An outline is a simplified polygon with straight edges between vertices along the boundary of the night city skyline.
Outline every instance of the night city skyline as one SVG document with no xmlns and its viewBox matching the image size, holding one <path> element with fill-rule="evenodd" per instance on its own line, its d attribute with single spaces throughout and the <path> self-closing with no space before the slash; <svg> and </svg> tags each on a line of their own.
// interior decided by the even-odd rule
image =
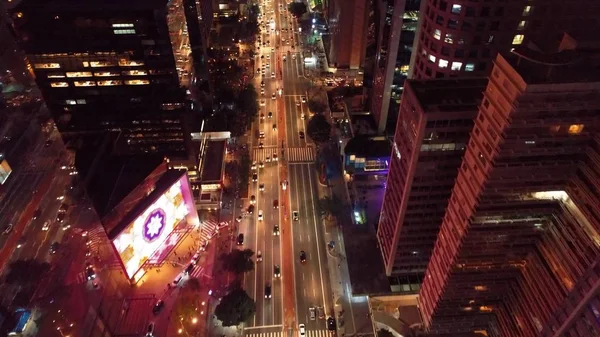
<svg viewBox="0 0 600 337">
<path fill-rule="evenodd" d="M 0 6 L 0 335 L 58 337 L 119 336 L 176 337 L 600 337 L 600 39 L 600 2 L 585 0 L 256 0 L 4 0 Z"/>
</svg>

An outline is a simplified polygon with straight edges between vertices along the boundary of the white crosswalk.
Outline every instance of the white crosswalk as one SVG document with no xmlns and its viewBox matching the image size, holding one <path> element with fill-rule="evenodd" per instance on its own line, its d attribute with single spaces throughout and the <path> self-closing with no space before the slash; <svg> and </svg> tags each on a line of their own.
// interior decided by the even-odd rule
<svg viewBox="0 0 600 337">
<path fill-rule="evenodd" d="M 207 242 L 219 231 L 216 229 L 222 228 L 227 226 L 228 224 L 223 222 L 218 224 L 215 220 L 211 219 L 210 220 L 204 221 L 202 222 L 201 227 L 200 237 L 201 243 L 206 242 Z"/>
<path fill-rule="evenodd" d="M 253 149 L 253 155 L 252 160 L 259 162 L 265 162 L 267 156 L 272 159 L 273 158 L 273 154 L 277 154 L 280 159 L 284 158 L 286 160 L 290 163 L 309 163 L 315 161 L 315 153 L 313 147 L 289 147 L 285 148 L 284 155 L 285 156 L 281 156 L 281 150 L 276 148 L 257 148 Z"/>
<path fill-rule="evenodd" d="M 248 333 L 244 333 L 244 337 L 289 337 L 287 333 L 282 331 L 270 332 L 253 333 L 249 331 Z M 307 330 L 306 333 L 306 337 L 328 337 L 332 336 L 331 332 L 326 330 Z M 296 337 L 296 334 L 292 335 Z"/>
</svg>

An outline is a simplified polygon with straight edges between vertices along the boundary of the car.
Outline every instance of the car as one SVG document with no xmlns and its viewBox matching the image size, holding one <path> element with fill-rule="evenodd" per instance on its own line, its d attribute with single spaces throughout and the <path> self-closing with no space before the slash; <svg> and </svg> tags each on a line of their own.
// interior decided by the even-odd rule
<svg viewBox="0 0 600 337">
<path fill-rule="evenodd" d="M 298 221 L 299 219 L 299 215 L 298 211 L 293 211 L 292 213 L 292 217 L 294 221 Z"/>
<path fill-rule="evenodd" d="M 256 199 L 255 195 L 251 195 L 250 198 L 250 202 L 251 204 L 255 204 L 256 203 Z"/>
<path fill-rule="evenodd" d="M 296 106 L 299 107 L 300 107 L 301 104 L 300 101 L 296 101 Z"/>
<path fill-rule="evenodd" d="M 236 245 L 243 245 L 244 241 L 244 235 L 245 234 L 241 233 L 239 234 L 238 234 L 236 243 L 238 244 Z"/>
<path fill-rule="evenodd" d="M 263 79 L 261 82 L 261 87 L 265 87 L 265 83 Z"/>
<path fill-rule="evenodd" d="M 8 234 L 12 231 L 13 227 L 13 224 L 8 224 L 8 225 L 4 227 L 3 235 L 4 234 Z"/>
<path fill-rule="evenodd" d="M 299 132 L 299 137 L 300 139 L 304 139 L 305 137 L 305 133 L 302 131 Z"/>
<path fill-rule="evenodd" d="M 272 130 L 275 131 L 276 131 L 277 127 L 276 128 L 276 124 L 273 124 L 272 126 Z"/>
<path fill-rule="evenodd" d="M 260 100 L 260 106 L 265 106 L 266 105 L 266 101 L 263 99 L 264 100 Z M 264 76 L 264 71 L 263 74 Z"/>
<path fill-rule="evenodd" d="M 273 113 L 272 112 L 268 112 L 267 118 L 268 116 L 269 120 L 271 118 L 273 118 Z M 274 93 L 273 95 L 275 95 Z"/>
<path fill-rule="evenodd" d="M 258 220 L 261 221 L 263 220 L 263 214 L 262 210 L 259 210 L 258 213 Z"/>
<path fill-rule="evenodd" d="M 296 59 L 296 54 L 292 54 L 292 59 Z"/>
<path fill-rule="evenodd" d="M 336 323 L 334 317 L 329 317 L 327 320 L 327 329 L 330 331 L 335 331 L 336 329 Z"/>
<path fill-rule="evenodd" d="M 205 241 L 200 247 L 200 251 L 206 251 L 207 247 L 208 249 L 209 241 Z"/>
<path fill-rule="evenodd" d="M 58 251 L 60 244 L 58 242 L 54 241 L 50 246 L 50 254 L 54 254 Z"/>
<path fill-rule="evenodd" d="M 259 168 L 264 168 L 264 164 L 261 160 L 259 163 Z"/>
<path fill-rule="evenodd" d="M 247 207 L 247 211 L 249 214 L 253 214 L 255 207 L 254 205 L 250 205 Z"/>
<path fill-rule="evenodd" d="M 278 209 L 279 206 L 278 201 L 276 198 L 274 201 L 273 199 L 273 207 L 274 209 Z"/>
<path fill-rule="evenodd" d="M 306 103 L 306 97 L 305 96 L 301 96 L 301 101 L 302 103 Z"/>
<path fill-rule="evenodd" d="M 272 298 L 271 286 L 270 284 L 266 284 L 265 287 L 265 298 L 269 299 Z"/>
<path fill-rule="evenodd" d="M 20 248 L 25 244 L 26 240 L 26 238 L 24 237 L 22 237 L 18 240 L 16 248 Z"/>
<path fill-rule="evenodd" d="M 273 154 L 272 160 L 274 161 L 278 161 L 278 157 L 277 154 Z"/>
<path fill-rule="evenodd" d="M 48 221 L 45 221 L 42 227 L 42 231 L 47 231 L 49 230 L 50 222 L 51 221 L 46 220 Z"/>
<path fill-rule="evenodd" d="M 256 70 L 257 74 L 259 74 L 261 73 L 261 69 L 259 68 L 257 68 L 257 72 Z"/>
<path fill-rule="evenodd" d="M 270 54 L 266 54 L 268 55 L 266 57 L 268 61 L 270 58 Z M 270 43 L 269 39 L 268 41 L 267 39 L 267 43 Z"/>
<path fill-rule="evenodd" d="M 310 307 L 309 310 L 309 314 L 310 320 L 315 320 L 316 318 L 316 309 L 314 307 Z"/>
<path fill-rule="evenodd" d="M 274 277 L 278 278 L 281 277 L 281 270 L 279 265 L 274 265 Z"/>
<path fill-rule="evenodd" d="M 283 59 L 284 63 L 286 61 L 286 57 L 284 54 Z"/>
<path fill-rule="evenodd" d="M 253 182 L 254 182 L 256 183 L 258 179 L 258 175 L 255 173 L 253 173 L 252 178 Z"/>
<path fill-rule="evenodd" d="M 301 263 L 305 263 L 307 259 L 306 252 L 304 251 L 300 251 L 299 258 L 300 256 L 300 261 Z"/>
<path fill-rule="evenodd" d="M 274 92 L 272 95 L 272 100 L 275 100 L 276 99 L 276 95 Z"/>
<path fill-rule="evenodd" d="M 158 300 L 153 307 L 152 311 L 154 315 L 156 315 L 160 313 L 164 306 L 164 301 L 160 300 Z"/>
<path fill-rule="evenodd" d="M 264 96 L 265 94 L 265 90 L 263 89 L 262 88 L 260 92 L 261 94 L 262 95 Z"/>
<path fill-rule="evenodd" d="M 175 287 L 177 287 L 183 278 L 185 274 L 182 272 L 180 272 L 172 282 L 172 286 Z"/>
<path fill-rule="evenodd" d="M 243 217 L 241 215 L 237 217 L 236 218 L 236 222 L 240 223 L 242 221 Z"/>
<path fill-rule="evenodd" d="M 305 120 L 306 118 L 305 114 L 303 112 L 301 115 L 301 120 Z"/>
<path fill-rule="evenodd" d="M 153 322 L 151 322 L 148 327 L 147 330 L 146 337 L 152 337 L 155 335 L 153 335 L 155 323 Z"/>
<path fill-rule="evenodd" d="M 262 142 L 259 143 L 259 147 L 260 149 L 264 148 L 264 143 Z"/>
<path fill-rule="evenodd" d="M 58 213 L 66 213 L 68 211 L 69 205 L 63 203 L 59 208 Z"/>
<path fill-rule="evenodd" d="M 306 329 L 304 324 L 299 324 L 299 333 L 300 337 L 305 337 L 306 335 Z"/>
<path fill-rule="evenodd" d="M 50 147 L 53 143 L 54 142 L 50 139 L 48 139 L 47 141 L 46 139 L 45 146 L 46 147 Z"/>
<path fill-rule="evenodd" d="M 260 131 L 259 133 L 259 137 L 257 138 L 261 139 L 265 138 L 265 133 L 264 131 Z"/>
<path fill-rule="evenodd" d="M 274 225 L 273 230 L 273 235 L 278 236 L 280 235 L 280 230 L 278 225 Z"/>
<path fill-rule="evenodd" d="M 282 181 L 281 184 L 283 190 L 286 190 L 287 188 L 288 183 L 286 179 L 285 181 Z"/>
<path fill-rule="evenodd" d="M 85 272 L 87 280 L 93 280 L 96 278 L 96 274 L 92 265 L 90 262 L 86 262 L 86 265 Z"/>
<path fill-rule="evenodd" d="M 323 307 L 319 306 L 318 308 L 317 306 L 317 311 L 319 319 L 324 319 L 325 315 L 324 317 L 324 311 Z"/>
<path fill-rule="evenodd" d="M 268 162 L 266 163 L 271 162 L 271 160 L 270 156 L 266 156 L 265 161 Z"/>
<path fill-rule="evenodd" d="M 257 168 L 257 162 L 255 161 L 253 161 L 251 168 L 251 170 L 256 170 Z"/>
<path fill-rule="evenodd" d="M 275 78 L 275 73 L 273 72 L 271 72 L 271 78 Z"/>
<path fill-rule="evenodd" d="M 257 252 L 257 256 L 256 258 L 257 262 L 261 262 L 263 260 L 261 251 L 260 250 Z"/>
<path fill-rule="evenodd" d="M 31 220 L 36 220 L 41 214 L 41 210 L 39 209 L 37 209 L 33 214 Z"/>
<path fill-rule="evenodd" d="M 65 213 L 60 213 L 60 211 L 57 215 L 56 220 L 57 223 L 61 223 L 64 222 L 65 217 Z"/>
<path fill-rule="evenodd" d="M 265 190 L 265 186 L 264 183 L 261 183 L 259 186 L 259 191 L 263 191 Z"/>
</svg>

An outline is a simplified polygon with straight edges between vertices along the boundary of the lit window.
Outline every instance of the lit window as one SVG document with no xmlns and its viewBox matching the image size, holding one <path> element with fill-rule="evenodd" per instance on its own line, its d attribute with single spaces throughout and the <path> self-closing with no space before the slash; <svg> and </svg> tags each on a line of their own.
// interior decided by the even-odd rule
<svg viewBox="0 0 600 337">
<path fill-rule="evenodd" d="M 87 103 L 85 99 L 77 99 L 76 102 L 77 100 L 77 104 L 85 104 Z"/>
<path fill-rule="evenodd" d="M 486 306 L 480 306 L 479 309 L 480 312 L 488 312 L 488 313 L 493 311 L 494 310 L 490 307 Z"/>
<path fill-rule="evenodd" d="M 119 62 L 119 66 L 143 66 L 144 64 L 143 62 L 133 61 L 125 59 L 120 59 Z"/>
<path fill-rule="evenodd" d="M 131 70 L 127 71 L 123 71 L 123 75 L 138 76 L 142 76 L 147 75 L 147 71 L 143 70 Z"/>
<path fill-rule="evenodd" d="M 512 45 L 519 45 L 523 42 L 524 38 L 524 35 L 520 34 L 518 34 L 513 37 Z"/>
<path fill-rule="evenodd" d="M 67 71 L 66 76 L 70 78 L 75 77 L 91 77 L 92 75 L 92 73 L 90 72 L 68 72 Z"/>
<path fill-rule="evenodd" d="M 105 61 L 92 61 L 91 63 L 90 61 L 90 66 L 93 67 L 108 67 L 113 66 L 115 65 L 111 62 Z"/>
<path fill-rule="evenodd" d="M 83 63 L 82 61 L 83 67 L 89 67 L 90 66 L 89 62 L 84 61 Z"/>
<path fill-rule="evenodd" d="M 478 285 L 473 288 L 477 291 L 486 291 L 488 289 L 487 286 L 482 285 Z"/>
<path fill-rule="evenodd" d="M 474 71 L 475 68 L 475 64 L 473 63 L 467 63 L 465 66 L 465 71 L 472 72 L 470 71 Z"/>
<path fill-rule="evenodd" d="M 94 76 L 99 77 L 106 77 L 119 76 L 121 75 L 117 72 L 104 71 L 102 72 L 96 72 L 95 71 Z"/>
<path fill-rule="evenodd" d="M 447 68 L 448 66 L 448 61 L 443 59 L 440 59 L 438 64 L 440 68 Z"/>
<path fill-rule="evenodd" d="M 129 28 L 134 27 L 134 24 L 132 23 L 115 23 L 117 24 L 112 24 L 112 27 L 115 28 Z"/>
<path fill-rule="evenodd" d="M 455 14 L 460 14 L 462 7 L 460 4 L 453 4 L 452 7 L 451 12 Z"/>
<path fill-rule="evenodd" d="M 67 87 L 70 85 L 66 82 L 51 82 L 50 85 L 51 87 L 56 88 L 62 88 Z"/>
<path fill-rule="evenodd" d="M 460 70 L 462 66 L 462 62 L 452 62 L 451 69 L 451 70 L 455 71 L 459 71 Z"/>
<path fill-rule="evenodd" d="M 62 73 L 51 73 L 46 77 L 51 78 L 65 78 L 65 75 Z"/>
<path fill-rule="evenodd" d="M 103 81 L 99 81 L 97 82 L 98 86 L 113 86 L 122 85 L 122 82 L 117 80 L 107 80 Z"/>
<path fill-rule="evenodd" d="M 41 63 L 39 64 L 34 64 L 34 68 L 39 69 L 56 69 L 61 67 L 59 63 Z"/>
<path fill-rule="evenodd" d="M 150 83 L 148 80 L 127 80 L 123 82 L 127 85 L 146 85 Z"/>
<path fill-rule="evenodd" d="M 75 105 L 77 104 L 76 100 L 68 99 L 70 100 L 65 100 L 65 104 L 70 105 Z"/>
<path fill-rule="evenodd" d="M 527 21 L 520 21 L 518 25 L 518 30 L 522 30 L 526 27 Z"/>
<path fill-rule="evenodd" d="M 533 8 L 531 7 L 533 6 L 525 6 L 522 14 L 524 16 L 528 16 Z"/>
<path fill-rule="evenodd" d="M 439 29 L 435 29 L 433 36 L 435 39 L 440 40 L 441 38 L 441 31 Z"/>
<path fill-rule="evenodd" d="M 452 34 L 448 33 L 445 35 L 444 42 L 452 44 L 454 42 L 453 39 L 454 41 Z"/>
<path fill-rule="evenodd" d="M 570 125 L 568 131 L 569 134 L 580 134 L 582 131 L 584 127 L 584 125 L 582 124 L 572 124 L 574 125 Z"/>
<path fill-rule="evenodd" d="M 136 34 L 136 31 L 133 29 L 115 29 L 113 30 L 114 34 L 119 35 L 129 35 Z"/>
<path fill-rule="evenodd" d="M 93 81 L 75 81 L 74 83 L 75 87 L 87 87 L 96 86 L 96 83 Z"/>
<path fill-rule="evenodd" d="M 435 63 L 436 61 L 436 57 L 433 55 L 429 55 L 428 57 L 429 61 Z"/>
</svg>

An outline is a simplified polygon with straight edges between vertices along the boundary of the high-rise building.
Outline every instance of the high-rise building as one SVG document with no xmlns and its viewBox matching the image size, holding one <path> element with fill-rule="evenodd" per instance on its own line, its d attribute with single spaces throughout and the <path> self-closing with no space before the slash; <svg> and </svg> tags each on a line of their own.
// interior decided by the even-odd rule
<svg viewBox="0 0 600 337">
<path fill-rule="evenodd" d="M 600 11 L 600 2 L 595 1 L 531 0 L 494 0 L 478 1 L 456 0 L 423 0 L 427 1 L 422 8 L 418 40 L 412 78 L 438 78 L 458 76 L 478 76 L 487 75 L 492 66 L 492 61 L 498 52 L 509 52 L 511 49 L 539 38 L 555 37 L 559 39 L 565 31 L 578 38 L 595 33 L 600 28 L 597 16 Z"/>
<path fill-rule="evenodd" d="M 389 283 L 400 286 L 392 291 L 417 291 L 428 263 L 447 204 L 469 136 L 486 81 L 485 79 L 440 79 L 426 81 L 406 80 L 395 135 L 386 188 L 377 235 L 387 275 L 392 277 Z"/>
<path fill-rule="evenodd" d="M 188 84 L 191 65 L 186 60 L 190 52 L 185 19 L 180 0 L 178 7 L 165 0 L 134 0 L 125 2 L 112 0 L 82 2 L 74 0 L 43 1 L 39 0 L 24 0 L 15 4 L 10 10 L 14 28 L 40 89 L 61 133 L 65 136 L 89 132 L 108 131 L 120 132 L 119 146 L 124 152 L 161 154 L 173 158 L 194 158 L 190 153 L 190 123 L 186 123 L 187 118 L 191 118 L 182 86 Z"/>
<path fill-rule="evenodd" d="M 419 301 L 425 327 L 429 332 L 460 336 L 477 331 L 491 337 L 502 336 L 534 337 L 539 336 L 596 336 L 600 334 L 599 262 L 600 258 L 600 127 L 600 46 L 580 43 L 580 49 L 572 49 L 577 43 L 567 35 L 556 53 L 550 53 L 539 45 L 534 48 L 518 47 L 510 54 L 497 56 L 473 127 L 420 291 Z"/>
<path fill-rule="evenodd" d="M 376 6 L 375 12 L 376 32 L 376 54 L 373 66 L 373 88 L 371 98 L 371 110 L 379 133 L 383 133 L 386 128 L 391 100 L 399 100 L 401 96 L 404 82 L 408 75 L 420 4 L 421 0 L 378 0 L 374 2 Z"/>
<path fill-rule="evenodd" d="M 367 46 L 369 33 L 371 9 L 371 0 L 329 0 L 327 14 L 328 16 L 329 34 L 323 37 L 328 59 L 329 66 L 342 70 L 358 71 L 363 69 L 364 65 Z"/>
</svg>

